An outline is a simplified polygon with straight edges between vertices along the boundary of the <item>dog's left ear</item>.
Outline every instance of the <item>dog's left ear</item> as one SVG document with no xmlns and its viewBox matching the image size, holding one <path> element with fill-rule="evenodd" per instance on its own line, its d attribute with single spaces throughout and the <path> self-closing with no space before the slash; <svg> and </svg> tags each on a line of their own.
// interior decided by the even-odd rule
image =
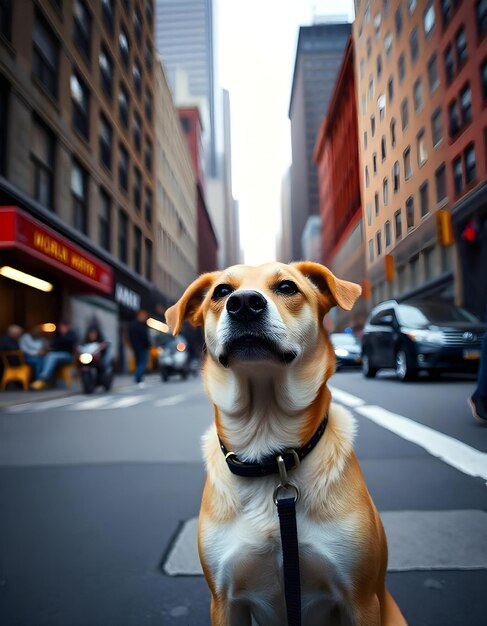
<svg viewBox="0 0 487 626">
<path fill-rule="evenodd" d="M 327 310 L 336 305 L 345 310 L 351 310 L 356 301 L 361 294 L 362 290 L 358 284 L 337 278 L 328 268 L 318 263 L 304 261 L 291 264 L 308 278 L 313 285 L 317 288 L 322 296 L 326 299 L 325 306 Z"/>
<path fill-rule="evenodd" d="M 184 320 L 188 319 L 193 326 L 200 326 L 203 322 L 203 318 L 201 306 L 208 289 L 215 279 L 219 272 L 207 273 L 202 275 L 191 284 L 187 288 L 179 300 L 179 301 L 165 311 L 165 317 L 173 335 L 178 335 Z"/>
</svg>

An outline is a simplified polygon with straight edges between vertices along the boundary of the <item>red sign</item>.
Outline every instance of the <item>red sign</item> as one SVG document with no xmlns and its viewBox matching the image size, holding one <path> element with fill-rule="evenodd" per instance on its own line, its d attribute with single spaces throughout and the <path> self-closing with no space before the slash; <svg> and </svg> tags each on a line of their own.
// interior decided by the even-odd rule
<svg viewBox="0 0 487 626">
<path fill-rule="evenodd" d="M 74 277 L 107 294 L 112 294 L 113 278 L 112 269 L 78 246 L 21 210 L 17 207 L 0 207 L 0 247 L 15 247 L 48 264 L 64 271 Z"/>
</svg>

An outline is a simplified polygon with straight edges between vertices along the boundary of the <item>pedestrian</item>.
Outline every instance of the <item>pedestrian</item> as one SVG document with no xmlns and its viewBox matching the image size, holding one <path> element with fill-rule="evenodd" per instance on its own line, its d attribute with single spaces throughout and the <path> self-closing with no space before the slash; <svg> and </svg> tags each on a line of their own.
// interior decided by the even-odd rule
<svg viewBox="0 0 487 626">
<path fill-rule="evenodd" d="M 129 340 L 135 356 L 135 383 L 143 387 L 143 377 L 149 358 L 149 351 L 150 343 L 149 332 L 147 324 L 148 314 L 146 310 L 140 310 L 137 314 L 136 318 L 129 324 L 128 334 Z"/>
<path fill-rule="evenodd" d="M 72 364 L 77 344 L 77 337 L 75 332 L 70 328 L 70 324 L 66 321 L 62 321 L 59 325 L 58 331 L 51 343 L 50 350 L 45 356 L 42 369 L 37 379 L 32 383 L 31 388 L 37 390 L 45 388 L 52 379 L 57 368 L 62 365 Z"/>
<path fill-rule="evenodd" d="M 42 335 L 42 333 L 39 325 L 36 325 L 31 328 L 30 332 L 27 332 L 22 335 L 19 341 L 20 348 L 24 354 L 26 362 L 31 365 L 34 371 L 34 378 L 36 381 L 39 377 L 43 367 L 45 354 L 47 353 L 47 343 Z"/>
<path fill-rule="evenodd" d="M 487 426 L 487 332 L 486 332 L 483 340 L 478 373 L 477 378 L 477 386 L 474 392 L 470 398 L 468 398 L 468 403 L 474 417 L 475 418 Z"/>
</svg>

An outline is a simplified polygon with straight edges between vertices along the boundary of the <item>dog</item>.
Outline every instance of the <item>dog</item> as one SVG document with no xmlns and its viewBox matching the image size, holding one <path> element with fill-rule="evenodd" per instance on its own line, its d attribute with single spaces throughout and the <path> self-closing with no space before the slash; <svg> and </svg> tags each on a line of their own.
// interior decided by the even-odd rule
<svg viewBox="0 0 487 626">
<path fill-rule="evenodd" d="M 205 389 L 214 407 L 215 424 L 202 439 L 208 478 L 202 496 L 198 530 L 198 547 L 202 568 L 211 593 L 211 626 L 284 626 L 287 622 L 279 522 L 273 495 L 280 478 L 274 474 L 253 478 L 235 475 L 229 470 L 228 457 L 238 458 L 240 463 L 255 463 L 286 450 L 296 450 L 312 439 L 327 415 L 326 429 L 316 445 L 287 476 L 299 493 L 296 510 L 299 551 L 303 625 L 405 626 L 407 622 L 386 587 L 387 543 L 381 520 L 368 491 L 353 449 L 354 421 L 348 410 L 333 404 L 327 382 L 335 368 L 335 354 L 323 323 L 324 316 L 334 305 L 349 311 L 362 292 L 358 285 L 335 277 L 332 272 L 321 264 L 304 261 L 290 264 L 270 263 L 254 267 L 239 265 L 200 276 L 165 314 L 172 332 L 177 335 L 184 320 L 204 328 L 206 351 L 202 372 Z"/>
</svg>

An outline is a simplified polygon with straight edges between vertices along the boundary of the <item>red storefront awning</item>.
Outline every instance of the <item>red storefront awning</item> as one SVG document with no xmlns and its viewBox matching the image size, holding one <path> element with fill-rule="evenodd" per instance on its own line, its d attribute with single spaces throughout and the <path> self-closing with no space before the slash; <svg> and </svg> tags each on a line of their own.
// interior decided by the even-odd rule
<svg viewBox="0 0 487 626">
<path fill-rule="evenodd" d="M 61 271 L 99 291 L 108 294 L 112 294 L 113 286 L 113 273 L 110 267 L 66 238 L 17 207 L 0 207 L 0 249 L 12 248 L 17 249 L 42 262 Z"/>
</svg>

